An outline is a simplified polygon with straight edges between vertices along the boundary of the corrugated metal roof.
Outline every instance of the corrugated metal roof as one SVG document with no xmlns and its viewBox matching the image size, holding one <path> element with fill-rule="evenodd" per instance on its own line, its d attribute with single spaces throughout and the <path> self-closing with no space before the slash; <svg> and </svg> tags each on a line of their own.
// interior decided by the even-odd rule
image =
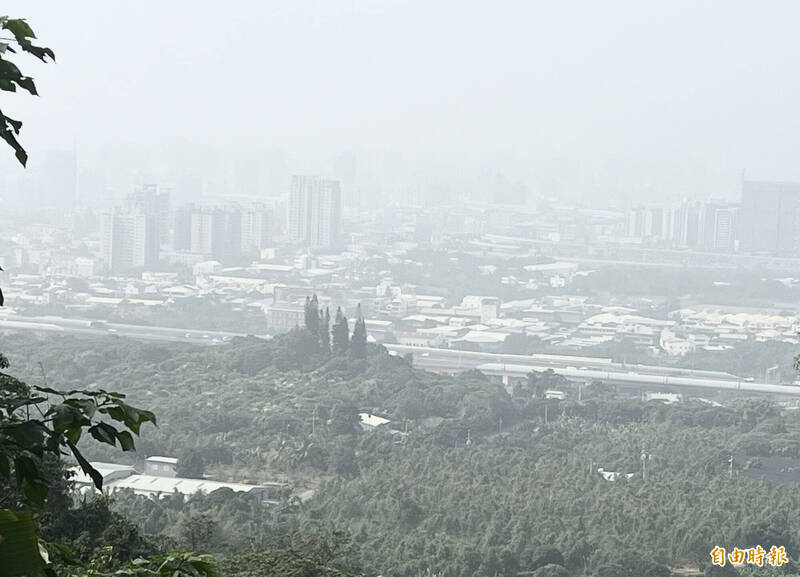
<svg viewBox="0 0 800 577">
<path fill-rule="evenodd" d="M 208 493 L 221 488 L 228 488 L 238 492 L 249 492 L 255 489 L 265 489 L 261 486 L 238 483 L 231 483 L 201 479 L 192 479 L 172 477 L 166 477 L 147 475 L 132 475 L 126 478 L 111 482 L 107 485 L 112 491 L 120 489 L 129 489 L 139 492 L 170 494 L 176 492 L 191 496 L 199 492 Z"/>
</svg>

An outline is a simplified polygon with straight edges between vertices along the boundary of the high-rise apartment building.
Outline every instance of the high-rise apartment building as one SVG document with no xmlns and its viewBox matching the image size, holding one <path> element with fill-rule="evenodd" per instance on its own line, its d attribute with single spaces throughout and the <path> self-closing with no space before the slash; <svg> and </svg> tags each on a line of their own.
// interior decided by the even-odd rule
<svg viewBox="0 0 800 577">
<path fill-rule="evenodd" d="M 642 207 L 644 206 L 630 209 L 627 216 L 625 230 L 628 237 L 645 239 L 649 242 L 656 243 L 666 240 L 669 235 L 665 233 L 669 230 L 669 217 L 671 213 L 662 207 Z"/>
<path fill-rule="evenodd" d="M 272 243 L 274 222 L 273 224 L 273 212 L 261 203 L 256 203 L 244 208 L 241 213 L 241 251 L 247 254 L 259 253 L 263 249 L 269 247 Z"/>
<path fill-rule="evenodd" d="M 155 220 L 155 225 L 158 230 L 158 237 L 160 245 L 169 243 L 170 227 L 170 192 L 164 189 L 160 189 L 156 184 L 147 184 L 137 189 L 127 196 L 127 205 L 128 211 L 144 214 Z"/>
<path fill-rule="evenodd" d="M 117 209 L 102 215 L 100 224 L 101 244 L 101 256 L 107 268 L 112 271 L 123 271 L 135 268 L 150 266 L 158 261 L 159 255 L 158 221 L 139 211 L 122 211 Z"/>
<path fill-rule="evenodd" d="M 740 226 L 740 245 L 742 251 L 757 253 L 761 252 L 791 256 L 800 255 L 800 184 L 792 183 L 751 181 L 743 181 Z"/>
<path fill-rule="evenodd" d="M 738 207 L 730 206 L 723 207 L 715 207 L 713 212 L 714 216 L 713 223 L 713 232 L 712 241 L 709 247 L 715 251 L 732 252 L 738 250 L 739 236 L 739 218 L 740 212 Z"/>
<path fill-rule="evenodd" d="M 244 234 L 243 227 L 246 220 L 242 210 L 236 205 L 224 207 L 220 206 L 199 207 L 193 204 L 186 204 L 175 209 L 173 221 L 173 235 L 172 248 L 177 251 L 184 251 L 216 259 L 222 262 L 230 262 L 238 259 L 242 255 Z M 256 226 L 256 233 L 260 231 Z"/>
<path fill-rule="evenodd" d="M 237 258 L 241 252 L 241 226 L 242 218 L 240 210 L 233 208 L 228 209 L 216 208 L 197 209 L 191 213 L 189 241 L 189 250 L 194 253 L 203 254 L 224 262 L 229 262 Z"/>
<path fill-rule="evenodd" d="M 188 204 L 177 207 L 173 214 L 173 231 L 172 248 L 175 250 L 190 250 L 191 246 L 192 216 L 197 210 L 196 206 L 192 204 Z"/>
<path fill-rule="evenodd" d="M 685 248 L 698 248 L 702 246 L 703 240 L 703 205 L 698 202 L 692 202 L 684 201 L 682 205 L 672 210 L 672 242 L 676 247 Z"/>
<path fill-rule="evenodd" d="M 288 226 L 289 237 L 291 242 L 303 244 L 310 247 L 330 247 L 336 245 L 339 240 L 341 213 L 341 193 L 338 181 L 326 180 L 313 176 L 294 176 L 292 180 L 289 203 Z"/>
</svg>

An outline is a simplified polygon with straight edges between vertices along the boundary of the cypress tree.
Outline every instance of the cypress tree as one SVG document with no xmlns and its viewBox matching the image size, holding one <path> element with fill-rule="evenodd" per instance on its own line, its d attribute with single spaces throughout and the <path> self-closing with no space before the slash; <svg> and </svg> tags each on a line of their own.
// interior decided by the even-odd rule
<svg viewBox="0 0 800 577">
<path fill-rule="evenodd" d="M 350 344 L 350 351 L 354 358 L 366 358 L 366 349 L 367 335 L 365 323 L 361 310 L 360 304 L 359 302 L 357 313 L 357 319 L 355 323 Z"/>
<path fill-rule="evenodd" d="M 315 293 L 311 298 L 307 297 L 304 309 L 305 317 L 305 326 L 313 335 L 318 335 L 319 331 L 319 313 L 318 300 Z"/>
<path fill-rule="evenodd" d="M 347 318 L 343 314 L 341 308 L 337 307 L 336 314 L 332 329 L 332 345 L 334 354 L 340 356 L 346 354 L 349 346 L 349 330 Z"/>
<path fill-rule="evenodd" d="M 331 351 L 330 332 L 330 317 L 329 308 L 326 307 L 325 311 L 320 310 L 319 315 L 319 333 L 320 349 L 323 354 L 329 355 Z"/>
<path fill-rule="evenodd" d="M 311 306 L 310 305 L 310 297 L 307 296 L 305 300 L 304 309 L 304 325 L 307 330 L 311 330 L 310 311 Z"/>
</svg>

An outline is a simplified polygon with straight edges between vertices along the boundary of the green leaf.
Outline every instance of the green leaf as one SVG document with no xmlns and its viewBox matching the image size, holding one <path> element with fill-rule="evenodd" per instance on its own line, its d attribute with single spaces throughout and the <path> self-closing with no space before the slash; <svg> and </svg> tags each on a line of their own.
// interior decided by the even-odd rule
<svg viewBox="0 0 800 577">
<path fill-rule="evenodd" d="M 97 409 L 97 403 L 92 399 L 80 399 L 72 398 L 64 401 L 64 404 L 75 407 L 83 413 L 89 419 L 93 418 Z"/>
<path fill-rule="evenodd" d="M 0 431 L 15 441 L 20 448 L 29 449 L 37 445 L 41 445 L 48 434 L 48 430 L 42 422 L 37 420 L 29 420 L 21 422 L 13 422 L 0 427 Z"/>
<path fill-rule="evenodd" d="M 145 422 L 151 422 L 156 425 L 156 417 L 152 412 L 136 408 L 119 401 L 115 406 L 101 408 L 100 412 L 105 413 L 114 420 L 124 423 L 126 427 L 138 435 L 140 431 L 141 424 Z"/>
<path fill-rule="evenodd" d="M 35 463 L 31 457 L 24 455 L 19 455 L 14 458 L 14 470 L 18 485 L 23 486 L 27 483 L 31 483 L 40 480 L 40 476 Z"/>
<path fill-rule="evenodd" d="M 43 503 L 47 497 L 48 491 L 48 485 L 43 481 L 37 481 L 39 480 L 26 483 L 23 488 L 23 492 L 25 496 L 30 502 L 38 504 Z"/>
<path fill-rule="evenodd" d="M 0 535 L 2 539 L 0 543 L 0 558 L 2 562 L 2 576 L 9 577 L 25 576 L 30 577 L 37 577 L 43 573 L 45 565 L 40 553 L 31 511 L 16 513 L 3 508 L 0 512 Z"/>
<path fill-rule="evenodd" d="M 129 432 L 125 431 L 121 431 L 117 433 L 117 438 L 123 451 L 130 451 L 135 450 L 135 446 L 134 441 L 132 436 Z"/>
<path fill-rule="evenodd" d="M 25 167 L 29 156 L 16 139 L 15 134 L 19 134 L 22 124 L 21 122 L 12 119 L 6 116 L 0 110 L 0 138 L 15 150 L 15 155 L 18 161 Z"/>
<path fill-rule="evenodd" d="M 92 437 L 101 442 L 114 446 L 116 445 L 117 431 L 114 427 L 106 423 L 100 423 L 89 428 L 88 431 Z"/>
<path fill-rule="evenodd" d="M 28 38 L 36 38 L 34 32 L 24 19 L 8 19 L 2 24 L 2 28 L 10 31 L 15 37 L 18 42 L 21 42 Z"/>
<path fill-rule="evenodd" d="M 63 433 L 68 441 L 74 444 L 77 443 L 81 436 L 83 427 L 89 425 L 90 421 L 83 414 L 80 410 L 73 406 L 64 403 L 51 408 L 47 415 L 52 415 L 54 430 L 58 433 Z"/>
<path fill-rule="evenodd" d="M 48 415 L 53 415 L 53 425 L 56 430 L 63 430 L 81 421 L 83 416 L 81 412 L 73 406 L 64 403 L 53 407 L 48 411 Z"/>
<path fill-rule="evenodd" d="M 95 469 L 90 464 L 73 443 L 68 442 L 68 445 L 73 455 L 76 459 L 84 472 L 91 477 L 97 489 L 102 491 L 103 480 L 102 475 Z"/>
</svg>

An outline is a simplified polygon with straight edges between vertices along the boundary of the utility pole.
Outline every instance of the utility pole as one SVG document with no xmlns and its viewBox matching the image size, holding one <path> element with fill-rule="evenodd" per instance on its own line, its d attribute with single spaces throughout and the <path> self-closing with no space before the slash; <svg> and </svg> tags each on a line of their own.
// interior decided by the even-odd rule
<svg viewBox="0 0 800 577">
<path fill-rule="evenodd" d="M 729 477 L 731 480 L 733 476 L 733 472 L 734 460 L 732 453 L 729 458 Z"/>
<path fill-rule="evenodd" d="M 468 427 L 467 431 L 466 444 L 467 447 L 471 446 L 471 439 L 470 430 Z"/>
<path fill-rule="evenodd" d="M 548 406 L 546 403 L 544 406 L 544 420 L 546 426 L 548 423 Z"/>
<path fill-rule="evenodd" d="M 313 437 L 315 433 L 315 429 L 317 410 L 318 406 L 316 404 L 312 413 L 312 435 Z"/>
</svg>

